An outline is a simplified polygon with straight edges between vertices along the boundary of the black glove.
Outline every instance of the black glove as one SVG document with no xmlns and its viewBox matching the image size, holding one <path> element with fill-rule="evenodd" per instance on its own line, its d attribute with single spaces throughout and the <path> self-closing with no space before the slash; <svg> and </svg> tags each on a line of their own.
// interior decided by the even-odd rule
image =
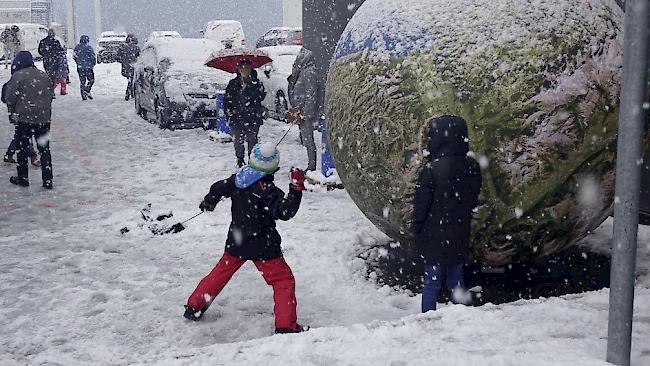
<svg viewBox="0 0 650 366">
<path fill-rule="evenodd" d="M 206 211 L 210 211 L 210 212 L 214 211 L 216 207 L 216 203 L 211 203 L 204 200 L 203 200 L 200 205 L 199 208 L 202 212 Z"/>
</svg>

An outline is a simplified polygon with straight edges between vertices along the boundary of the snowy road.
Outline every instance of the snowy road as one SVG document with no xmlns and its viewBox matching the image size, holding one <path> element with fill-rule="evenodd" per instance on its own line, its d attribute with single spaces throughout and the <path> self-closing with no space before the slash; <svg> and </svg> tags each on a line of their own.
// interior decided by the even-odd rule
<svg viewBox="0 0 650 366">
<path fill-rule="evenodd" d="M 296 276 L 299 322 L 318 328 L 301 335 L 270 336 L 273 331 L 272 292 L 250 262 L 240 270 L 198 324 L 181 318 L 186 297 L 222 254 L 230 215 L 229 203 L 222 203 L 215 212 L 197 218 L 181 234 L 153 237 L 149 231 L 137 229 L 140 208 L 150 202 L 155 212 L 173 210 L 176 220 L 192 216 L 212 183 L 233 173 L 235 162 L 231 144 L 212 144 L 203 130 L 164 131 L 136 116 L 132 103 L 122 100 L 124 84 L 117 65 L 101 65 L 96 70 L 95 101 L 82 102 L 78 95 L 76 74 L 68 96 L 55 99 L 52 129 L 52 148 L 55 190 L 47 192 L 40 187 L 40 170 L 30 168 L 31 188 L 12 187 L 7 180 L 15 171 L 14 165 L 0 165 L 0 365 L 122 365 L 126 364 L 287 365 L 421 365 L 425 364 L 468 365 L 593 365 L 604 364 L 608 291 L 480 308 L 449 306 L 434 314 L 418 315 L 420 297 L 378 287 L 364 278 L 364 264 L 355 257 L 361 243 L 385 238 L 362 214 L 344 191 L 307 193 L 296 219 L 279 225 L 285 255 Z M 638 286 L 633 360 L 638 365 L 650 365 L 650 284 L 646 270 Z M 283 165 L 277 185 L 286 190 L 288 183 L 286 175 L 291 165 L 306 166 L 306 157 L 294 129 L 281 147 Z M 285 125 L 270 120 L 261 130 L 262 139 L 274 141 L 284 132 Z M 8 144 L 12 131 L 4 113 L 0 117 L 0 141 Z M 133 230 L 122 237 L 118 229 L 127 225 Z M 646 253 L 650 234 L 643 232 Z M 9 73 L 0 71 L 3 81 Z"/>
</svg>

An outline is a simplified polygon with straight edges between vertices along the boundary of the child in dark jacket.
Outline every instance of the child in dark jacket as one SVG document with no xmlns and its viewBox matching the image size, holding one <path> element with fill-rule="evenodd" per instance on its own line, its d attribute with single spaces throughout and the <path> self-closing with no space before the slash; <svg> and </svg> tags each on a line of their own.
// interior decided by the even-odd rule
<svg viewBox="0 0 650 366">
<path fill-rule="evenodd" d="M 55 77 L 53 81 L 53 91 L 57 85 L 60 85 L 60 95 L 67 95 L 67 81 L 69 78 L 69 68 L 66 53 L 61 53 L 58 59 L 55 64 L 55 71 L 54 75 Z"/>
<path fill-rule="evenodd" d="M 299 169 L 292 169 L 290 174 L 291 180 L 288 196 L 273 184 L 274 173 L 278 171 L 279 153 L 274 144 L 256 144 L 249 159 L 249 164 L 241 168 L 233 175 L 227 179 L 214 183 L 200 205 L 202 211 L 213 211 L 220 200 L 228 196 L 232 201 L 232 220 L 229 230 L 224 254 L 210 273 L 202 279 L 188 299 L 184 316 L 188 319 L 198 321 L 215 298 L 225 286 L 233 275 L 247 260 L 251 260 L 261 273 L 267 283 L 273 287 L 275 306 L 275 333 L 294 333 L 307 330 L 297 323 L 297 303 L 295 295 L 295 280 L 290 268 L 283 258 L 281 247 L 281 238 L 276 229 L 276 220 L 286 221 L 294 217 L 299 208 L 304 188 L 304 172 Z"/>
<path fill-rule="evenodd" d="M 425 262 L 424 286 L 422 297 L 422 312 L 434 310 L 444 283 L 452 293 L 452 302 L 457 303 L 465 303 L 470 300 L 464 286 L 463 268 L 469 257 L 471 225 L 473 209 L 477 207 L 482 182 L 480 166 L 473 158 L 469 157 L 468 131 L 466 121 L 458 116 L 442 116 L 431 121 L 428 147 L 429 161 L 422 170 L 418 179 L 414 199 L 414 208 L 412 224 L 412 231 L 417 245 Z"/>
</svg>

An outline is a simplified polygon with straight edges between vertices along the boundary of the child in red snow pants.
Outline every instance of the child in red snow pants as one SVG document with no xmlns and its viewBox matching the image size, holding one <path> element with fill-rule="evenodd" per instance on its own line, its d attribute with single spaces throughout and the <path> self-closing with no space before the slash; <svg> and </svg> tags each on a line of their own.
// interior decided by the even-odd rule
<svg viewBox="0 0 650 366">
<path fill-rule="evenodd" d="M 57 85 L 60 85 L 60 95 L 65 96 L 63 95 L 67 95 L 67 84 L 65 79 L 58 79 L 53 81 L 53 90 L 56 89 Z"/>
<path fill-rule="evenodd" d="M 267 284 L 273 287 L 274 295 L 274 303 L 275 325 L 276 329 L 294 329 L 298 328 L 297 319 L 295 289 L 295 282 L 293 274 L 283 257 L 262 261 L 253 261 L 254 265 L 259 270 Z M 188 307 L 195 309 L 206 309 L 212 301 L 223 289 L 234 274 L 246 261 L 237 257 L 225 253 L 210 273 L 202 279 L 187 301 Z"/>
<path fill-rule="evenodd" d="M 274 185 L 274 173 L 278 171 L 279 155 L 276 144 L 256 144 L 249 158 L 249 164 L 241 168 L 229 178 L 214 183 L 199 207 L 203 211 L 213 211 L 218 203 L 224 198 L 231 198 L 232 221 L 229 230 L 224 254 L 210 273 L 202 279 L 188 300 L 184 317 L 198 322 L 216 296 L 220 293 L 237 270 L 248 260 L 252 261 L 268 284 L 273 287 L 274 295 L 275 333 L 295 333 L 308 329 L 297 324 L 295 286 L 293 273 L 285 261 L 281 248 L 281 238 L 276 228 L 276 220 L 288 221 L 295 216 L 300 206 L 304 184 L 304 172 L 298 169 L 292 169 L 290 173 L 289 193 L 285 196 L 284 192 Z"/>
</svg>

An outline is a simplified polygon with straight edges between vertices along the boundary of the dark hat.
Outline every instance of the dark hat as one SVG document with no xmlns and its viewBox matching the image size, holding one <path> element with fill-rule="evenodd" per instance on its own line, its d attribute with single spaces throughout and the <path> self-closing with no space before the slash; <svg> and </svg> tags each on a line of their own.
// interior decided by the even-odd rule
<svg viewBox="0 0 650 366">
<path fill-rule="evenodd" d="M 12 64 L 11 71 L 12 74 L 20 70 L 25 68 L 34 66 L 34 62 L 32 54 L 28 51 L 20 51 L 16 56 Z"/>
</svg>

